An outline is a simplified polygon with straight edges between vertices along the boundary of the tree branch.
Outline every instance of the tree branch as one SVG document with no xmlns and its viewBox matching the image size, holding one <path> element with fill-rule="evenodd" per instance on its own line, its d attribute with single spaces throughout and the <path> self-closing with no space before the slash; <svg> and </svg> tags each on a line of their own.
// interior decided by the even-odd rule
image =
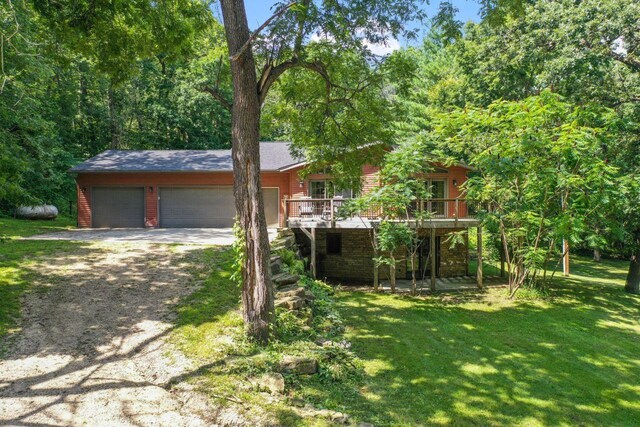
<svg viewBox="0 0 640 427">
<path fill-rule="evenodd" d="M 630 68 L 636 72 L 640 72 L 640 61 L 629 57 L 629 55 L 625 55 L 618 53 L 614 51 L 610 51 L 609 54 L 613 59 L 625 65 Z"/>
<path fill-rule="evenodd" d="M 640 103 L 640 97 L 632 97 L 630 98 L 619 100 L 613 103 L 613 106 L 616 107 L 626 103 Z"/>
<path fill-rule="evenodd" d="M 206 86 L 201 89 L 204 92 L 208 93 L 215 99 L 226 109 L 229 111 L 233 110 L 232 109 L 232 103 L 223 96 L 217 89 L 218 88 L 213 88 L 209 86 Z"/>
<path fill-rule="evenodd" d="M 321 76 L 326 83 L 327 87 L 327 92 L 330 92 L 331 88 L 336 88 L 351 92 L 360 92 L 370 85 L 368 84 L 354 88 L 350 88 L 334 83 L 331 79 L 325 66 L 322 62 L 318 61 L 309 62 L 303 61 L 296 57 L 275 66 L 269 65 L 265 67 L 258 83 L 258 92 L 261 104 L 263 103 L 271 86 L 286 71 L 293 68 L 303 68 L 314 72 Z"/>
<path fill-rule="evenodd" d="M 235 61 L 239 59 L 246 50 L 250 47 L 251 43 L 255 40 L 262 30 L 268 26 L 271 22 L 279 17 L 283 14 L 294 5 L 299 3 L 295 1 L 282 8 L 275 13 L 269 18 L 255 31 L 253 33 L 241 47 L 237 52 L 230 56 L 230 61 Z"/>
<path fill-rule="evenodd" d="M 304 27 L 307 15 L 305 13 L 305 19 L 300 19 L 298 23 L 298 29 L 295 40 L 294 45 L 294 52 L 297 57 L 302 49 L 302 45 L 304 33 Z M 309 0 L 303 0 L 302 5 L 306 9 L 309 5 Z"/>
</svg>

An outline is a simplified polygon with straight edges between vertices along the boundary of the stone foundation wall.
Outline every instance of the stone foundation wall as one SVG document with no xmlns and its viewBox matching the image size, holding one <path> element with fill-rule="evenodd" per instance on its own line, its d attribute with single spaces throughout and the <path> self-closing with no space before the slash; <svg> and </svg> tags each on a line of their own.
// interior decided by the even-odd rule
<svg viewBox="0 0 640 427">
<path fill-rule="evenodd" d="M 463 231 L 465 229 L 436 229 L 436 236 L 440 236 L 440 256 L 439 277 L 454 277 L 467 275 L 468 270 L 467 259 L 468 237 L 466 231 L 461 237 L 463 242 L 457 243 L 452 237 L 452 233 Z M 429 239 L 429 230 L 421 230 L 419 234 Z"/>
<path fill-rule="evenodd" d="M 344 229 L 330 230 L 316 229 L 318 274 L 321 277 L 358 281 L 365 280 L 369 281 L 373 280 L 374 272 L 373 249 L 369 230 L 355 229 Z M 326 247 L 327 235 L 331 233 L 337 233 L 342 235 L 342 251 L 340 255 L 334 254 L 327 254 L 327 249 Z"/>
<path fill-rule="evenodd" d="M 316 229 L 317 271 L 318 277 L 357 282 L 362 281 L 372 281 L 374 273 L 373 250 L 370 237 L 369 230 L 359 229 Z M 467 274 L 467 237 L 463 234 L 462 243 L 454 244 L 450 237 L 452 232 L 458 232 L 463 229 L 436 229 L 436 236 L 440 236 L 440 277 L 450 277 L 463 276 Z M 341 254 L 327 254 L 327 233 L 334 233 L 341 234 L 342 244 Z M 309 240 L 303 232 L 296 228 L 295 233 L 299 244 L 303 247 L 303 254 L 307 257 L 310 253 Z M 406 276 L 406 262 L 400 261 L 396 268 L 396 277 L 400 279 Z M 389 267 L 381 267 L 379 271 L 380 279 L 387 279 L 389 275 Z M 428 239 L 429 229 L 420 230 L 420 235 Z M 399 258 L 405 256 L 400 254 Z"/>
</svg>

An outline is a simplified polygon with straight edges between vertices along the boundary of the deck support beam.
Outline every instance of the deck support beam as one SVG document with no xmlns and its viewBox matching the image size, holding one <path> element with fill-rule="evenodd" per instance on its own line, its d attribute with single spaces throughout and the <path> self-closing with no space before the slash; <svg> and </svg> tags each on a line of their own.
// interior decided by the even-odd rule
<svg viewBox="0 0 640 427">
<path fill-rule="evenodd" d="M 317 279 L 316 254 L 316 229 L 314 228 L 307 229 L 303 228 L 299 228 L 310 240 L 311 253 L 310 254 L 310 271 L 313 279 Z"/>
<path fill-rule="evenodd" d="M 378 258 L 377 241 L 377 235 L 376 228 L 372 227 L 370 231 L 371 241 L 373 248 L 374 253 L 373 268 L 373 287 L 376 292 L 379 290 L 380 281 L 379 274 L 379 266 L 376 260 L 374 260 Z"/>
<path fill-rule="evenodd" d="M 483 285 L 483 252 L 482 231 L 482 227 L 478 225 L 477 230 L 477 278 L 476 276 L 477 282 L 478 289 L 482 289 Z"/>
<path fill-rule="evenodd" d="M 430 262 L 431 266 L 430 271 L 430 288 L 431 292 L 436 292 L 436 242 L 435 229 L 432 228 L 430 231 L 430 246 L 429 250 L 430 254 Z"/>
<path fill-rule="evenodd" d="M 310 262 L 312 278 L 315 279 L 317 278 L 317 256 L 316 251 L 317 253 L 316 246 L 316 229 L 312 227 L 311 232 L 311 247 Z"/>
<path fill-rule="evenodd" d="M 563 276 L 569 276 L 570 274 L 570 254 L 569 256 L 570 249 L 568 240 L 564 239 L 563 240 Z"/>
<path fill-rule="evenodd" d="M 470 264 L 470 257 L 469 232 L 469 228 L 467 228 L 466 231 L 465 236 L 466 254 L 466 258 L 465 262 L 466 264 L 465 268 L 466 268 L 465 272 L 465 276 L 469 276 L 470 274 L 469 268 Z"/>
</svg>

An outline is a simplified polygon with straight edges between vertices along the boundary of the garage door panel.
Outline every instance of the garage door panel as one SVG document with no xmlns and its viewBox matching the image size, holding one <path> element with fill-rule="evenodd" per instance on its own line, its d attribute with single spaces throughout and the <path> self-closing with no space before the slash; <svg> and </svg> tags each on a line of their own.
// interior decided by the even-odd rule
<svg viewBox="0 0 640 427">
<path fill-rule="evenodd" d="M 144 227 L 145 212 L 144 195 L 144 187 L 94 187 L 92 190 L 92 227 L 97 228 L 139 228 Z"/>
<path fill-rule="evenodd" d="M 233 226 L 235 215 L 235 203 L 233 193 L 233 187 L 164 187 L 160 189 L 160 226 L 167 228 L 225 228 Z M 264 189 L 265 209 L 268 227 L 278 227 L 278 189 Z"/>
<path fill-rule="evenodd" d="M 219 227 L 232 227 L 235 215 L 235 209 L 232 187 L 208 188 L 174 188 L 168 187 L 160 189 L 160 225 L 167 228 L 176 227 L 191 227 L 195 228 L 202 227 L 214 228 Z"/>
</svg>

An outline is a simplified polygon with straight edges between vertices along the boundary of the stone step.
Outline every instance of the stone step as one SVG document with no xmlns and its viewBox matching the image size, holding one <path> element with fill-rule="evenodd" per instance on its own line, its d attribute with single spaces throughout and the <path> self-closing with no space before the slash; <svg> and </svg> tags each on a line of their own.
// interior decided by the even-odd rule
<svg viewBox="0 0 640 427">
<path fill-rule="evenodd" d="M 293 285 L 289 285 L 278 289 L 276 293 L 276 297 L 279 298 L 293 297 L 306 298 L 306 290 L 299 286 Z"/>
<path fill-rule="evenodd" d="M 316 373 L 318 369 L 318 364 L 316 360 L 312 358 L 308 357 L 296 356 L 284 356 L 280 365 L 281 369 L 285 372 L 287 372 L 310 375 Z"/>
<path fill-rule="evenodd" d="M 270 265 L 271 275 L 274 276 L 280 274 L 282 271 L 283 262 L 278 256 L 275 261 L 272 261 Z"/>
<path fill-rule="evenodd" d="M 271 263 L 278 262 L 276 261 L 281 260 L 281 257 L 278 255 L 271 255 L 270 260 Z"/>
<path fill-rule="evenodd" d="M 289 310 L 297 310 L 305 306 L 305 301 L 303 298 L 295 296 L 288 296 L 290 297 L 278 298 L 275 301 L 275 307 L 280 307 L 285 308 Z"/>
<path fill-rule="evenodd" d="M 283 272 L 272 276 L 272 282 L 278 287 L 286 286 L 287 285 L 294 284 L 298 282 L 300 278 L 298 275 L 291 274 L 289 273 Z"/>
</svg>

